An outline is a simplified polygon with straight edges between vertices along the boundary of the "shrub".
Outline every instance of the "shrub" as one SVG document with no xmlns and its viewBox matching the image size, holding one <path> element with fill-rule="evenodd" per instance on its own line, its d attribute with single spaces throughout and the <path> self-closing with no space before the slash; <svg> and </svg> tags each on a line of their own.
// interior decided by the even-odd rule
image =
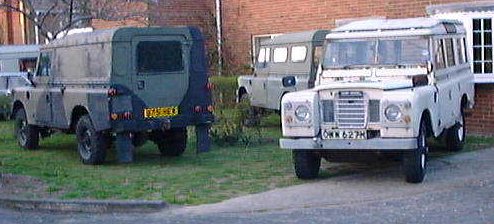
<svg viewBox="0 0 494 224">
<path fill-rule="evenodd" d="M 7 119 L 8 119 L 9 115 L 10 115 L 11 107 L 11 98 L 8 96 L 1 95 L 0 98 L 0 120 Z"/>
</svg>

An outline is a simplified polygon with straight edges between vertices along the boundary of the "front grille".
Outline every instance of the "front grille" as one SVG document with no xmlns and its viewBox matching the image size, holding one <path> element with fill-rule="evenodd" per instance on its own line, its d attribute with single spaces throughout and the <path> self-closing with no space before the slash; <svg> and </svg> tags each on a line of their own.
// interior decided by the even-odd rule
<svg viewBox="0 0 494 224">
<path fill-rule="evenodd" d="M 363 92 L 357 91 L 343 91 L 338 93 L 338 97 L 336 100 L 336 112 L 335 114 L 337 123 L 339 128 L 365 128 L 366 122 L 366 103 Z"/>
</svg>

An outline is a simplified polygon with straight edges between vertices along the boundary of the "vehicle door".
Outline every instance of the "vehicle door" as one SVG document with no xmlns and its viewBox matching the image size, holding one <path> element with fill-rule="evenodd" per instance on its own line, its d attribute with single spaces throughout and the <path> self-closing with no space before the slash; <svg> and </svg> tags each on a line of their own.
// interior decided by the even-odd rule
<svg viewBox="0 0 494 224">
<path fill-rule="evenodd" d="M 158 36 L 136 36 L 132 38 L 133 60 L 133 71 L 131 77 L 133 85 L 132 89 L 137 96 L 144 104 L 143 112 L 144 118 L 157 118 L 173 116 L 180 114 L 178 108 L 188 90 L 189 82 L 189 78 L 188 74 L 190 53 L 190 44 L 183 35 L 160 35 Z"/>
<path fill-rule="evenodd" d="M 454 121 L 454 111 L 457 103 L 456 102 L 455 95 L 453 87 L 455 86 L 452 80 L 452 75 L 455 70 L 455 65 L 454 52 L 451 38 L 446 38 L 442 39 L 435 39 L 436 53 L 435 78 L 437 90 L 438 111 L 440 122 L 440 127 L 443 128 L 448 127 L 452 125 Z"/>
<path fill-rule="evenodd" d="M 268 79 L 268 86 L 271 87 L 268 91 L 268 104 L 271 109 L 280 109 L 280 104 L 283 94 L 294 91 L 307 89 L 310 77 L 310 58 L 308 58 L 309 53 L 307 45 L 299 44 L 297 45 L 289 46 L 287 54 L 290 57 L 279 59 L 277 63 L 273 68 Z M 277 58 L 284 56 L 284 52 L 280 53 L 278 52 Z"/>
<path fill-rule="evenodd" d="M 255 72 L 252 81 L 251 106 L 266 107 L 268 93 L 267 92 L 267 81 L 268 75 L 271 69 L 271 53 L 272 49 L 268 47 L 261 47 L 258 54 L 257 61 L 255 65 Z"/>
<path fill-rule="evenodd" d="M 36 124 L 45 125 L 49 125 L 52 120 L 52 112 L 51 108 L 52 100 L 49 89 L 50 89 L 50 81 L 52 78 L 53 68 L 52 57 L 53 53 L 49 51 L 40 53 L 36 74 L 33 79 L 33 83 L 35 84 L 35 88 L 31 88 L 27 95 L 30 96 L 28 100 L 27 106 L 27 110 L 28 116 L 32 115 Z"/>
</svg>

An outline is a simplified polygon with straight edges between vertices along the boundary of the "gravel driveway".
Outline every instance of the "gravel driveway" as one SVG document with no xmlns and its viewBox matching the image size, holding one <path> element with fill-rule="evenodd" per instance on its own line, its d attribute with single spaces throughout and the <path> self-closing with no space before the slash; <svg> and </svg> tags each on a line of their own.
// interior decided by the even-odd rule
<svg viewBox="0 0 494 224">
<path fill-rule="evenodd" d="M 112 222 L 127 223 L 288 223 L 420 223 L 494 223 L 494 149 L 482 150 L 433 159 L 430 163 L 427 179 L 421 184 L 408 184 L 404 182 L 401 172 L 395 167 L 367 171 L 354 175 L 336 177 L 319 180 L 300 185 L 232 199 L 221 203 L 189 207 L 179 207 L 157 213 L 141 214 L 56 214 L 29 212 L 18 212 L 0 209 L 0 223 L 108 223 Z"/>
</svg>

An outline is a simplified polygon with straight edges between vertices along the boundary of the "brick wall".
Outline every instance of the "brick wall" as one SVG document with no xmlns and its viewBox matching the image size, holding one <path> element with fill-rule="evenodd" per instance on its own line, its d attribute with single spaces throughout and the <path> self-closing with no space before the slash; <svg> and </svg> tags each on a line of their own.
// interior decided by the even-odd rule
<svg viewBox="0 0 494 224">
<path fill-rule="evenodd" d="M 463 2 L 466 0 L 306 0 L 302 1 L 296 0 L 222 0 L 222 4 L 225 57 L 226 62 L 230 65 L 234 72 L 240 72 L 251 62 L 251 43 L 252 35 L 281 33 L 307 30 L 314 29 L 330 29 L 335 27 L 335 20 L 362 17 L 375 17 L 398 18 L 427 16 L 425 9 L 427 5 L 455 2 Z"/>
<path fill-rule="evenodd" d="M 154 7 L 150 5 L 150 21 L 151 25 L 166 26 L 196 26 L 200 28 L 207 42 L 208 48 L 214 50 L 216 32 L 214 10 L 214 0 L 168 0 L 166 1 L 158 1 Z"/>
<path fill-rule="evenodd" d="M 25 44 L 25 40 L 24 40 L 22 35 L 23 31 L 20 22 L 20 13 L 7 11 L 5 8 L 0 8 L 0 44 Z M 7 0 L 5 1 L 0 1 L 8 4 L 17 5 L 19 0 Z"/>
<path fill-rule="evenodd" d="M 494 84 L 477 84 L 475 87 L 476 92 L 475 95 L 475 105 L 473 110 L 471 110 L 471 116 L 467 117 L 466 121 L 467 125 L 467 129 L 469 133 L 471 133 L 483 135 L 494 136 Z"/>
</svg>

